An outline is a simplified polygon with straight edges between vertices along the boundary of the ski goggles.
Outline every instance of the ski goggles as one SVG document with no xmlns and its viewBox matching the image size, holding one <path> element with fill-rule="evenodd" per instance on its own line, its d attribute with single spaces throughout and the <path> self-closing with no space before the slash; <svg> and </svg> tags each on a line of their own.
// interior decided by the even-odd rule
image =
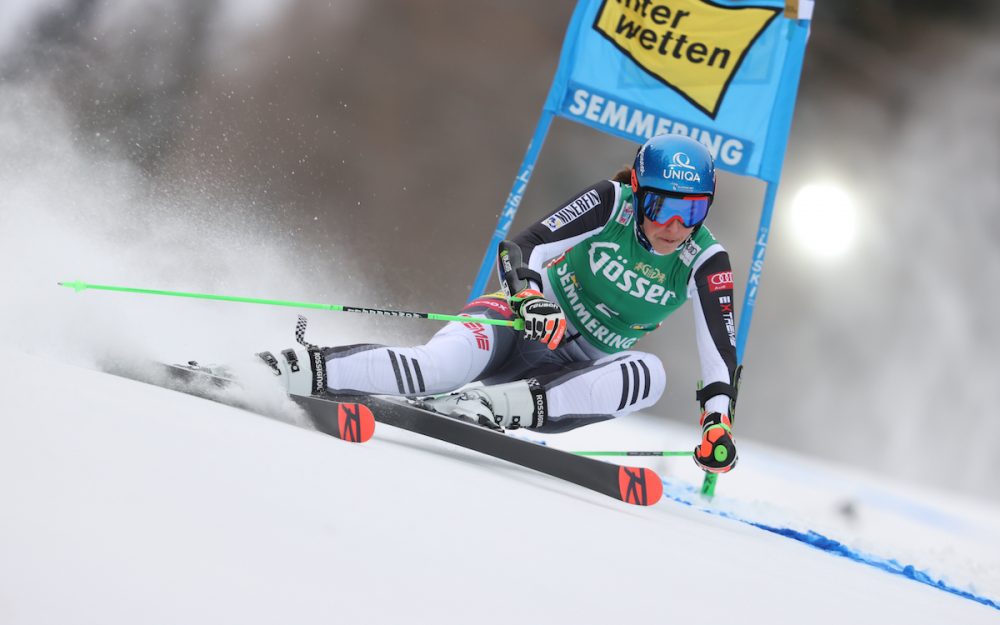
<svg viewBox="0 0 1000 625">
<path fill-rule="evenodd" d="M 674 219 L 679 219 L 685 227 L 692 228 L 702 223 L 706 219 L 711 201 L 711 197 L 707 195 L 686 195 L 668 194 L 652 190 L 640 190 L 638 194 L 639 206 L 644 216 L 657 224 L 666 225 Z"/>
</svg>

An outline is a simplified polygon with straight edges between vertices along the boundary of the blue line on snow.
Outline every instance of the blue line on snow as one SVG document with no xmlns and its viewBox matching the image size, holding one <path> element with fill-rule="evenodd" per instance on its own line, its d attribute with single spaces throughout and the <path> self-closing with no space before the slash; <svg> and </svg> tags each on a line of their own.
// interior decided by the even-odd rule
<svg viewBox="0 0 1000 625">
<path fill-rule="evenodd" d="M 811 530 L 804 532 L 792 529 L 772 526 L 745 519 L 728 512 L 704 508 L 668 491 L 672 485 L 664 481 L 664 496 L 676 502 L 713 515 L 733 520 L 779 535 L 795 540 L 832 554 L 847 558 L 895 574 L 900 575 L 966 599 L 972 600 L 1000 611 L 1000 604 L 988 598 L 949 585 L 942 580 L 933 578 L 930 574 L 911 565 L 905 565 L 894 559 L 889 559 L 859 552 L 836 540 L 822 535 Z"/>
</svg>

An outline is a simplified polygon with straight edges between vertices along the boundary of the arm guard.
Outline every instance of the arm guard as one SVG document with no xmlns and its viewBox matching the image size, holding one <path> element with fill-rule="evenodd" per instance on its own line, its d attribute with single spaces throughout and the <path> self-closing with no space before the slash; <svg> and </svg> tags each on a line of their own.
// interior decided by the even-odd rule
<svg viewBox="0 0 1000 625">
<path fill-rule="evenodd" d="M 508 240 L 500 242 L 498 249 L 498 275 L 501 286 L 508 300 L 525 289 L 532 289 L 541 292 L 542 288 L 542 280 L 540 275 L 526 266 L 523 261 L 521 249 L 517 244 Z"/>
</svg>

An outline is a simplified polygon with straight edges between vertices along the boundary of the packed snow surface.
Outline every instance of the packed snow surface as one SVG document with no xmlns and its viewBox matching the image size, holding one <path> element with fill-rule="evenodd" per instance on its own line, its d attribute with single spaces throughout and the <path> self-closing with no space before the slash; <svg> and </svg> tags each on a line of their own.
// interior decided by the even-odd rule
<svg viewBox="0 0 1000 625">
<path fill-rule="evenodd" d="M 667 480 L 667 497 L 651 508 L 634 507 L 508 463 L 380 424 L 372 442 L 351 445 L 310 430 L 295 407 L 269 398 L 269 418 L 157 387 L 12 351 L 0 351 L 0 624 L 334 623 L 655 623 L 718 620 L 746 623 L 998 623 L 1000 592 L 1000 510 L 981 503 L 917 490 L 740 440 L 739 468 L 719 480 L 718 497 L 709 505 L 691 491 L 700 474 L 688 458 L 648 460 Z M 696 433 L 647 415 L 603 423 L 568 434 L 530 437 L 565 449 L 689 448 Z M 897 562 L 949 591 L 774 533 L 773 528 L 820 535 L 878 562 Z"/>
</svg>

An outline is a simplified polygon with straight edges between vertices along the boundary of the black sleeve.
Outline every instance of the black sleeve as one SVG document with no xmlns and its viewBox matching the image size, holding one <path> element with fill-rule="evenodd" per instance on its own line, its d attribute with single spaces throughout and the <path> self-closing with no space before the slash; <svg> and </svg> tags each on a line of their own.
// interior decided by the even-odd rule
<svg viewBox="0 0 1000 625">
<path fill-rule="evenodd" d="M 609 180 L 603 180 L 589 187 L 573 197 L 559 208 L 516 235 L 513 240 L 521 250 L 524 261 L 528 262 L 537 246 L 569 239 L 603 227 L 608 222 L 616 206 L 617 192 L 615 184 Z"/>
<path fill-rule="evenodd" d="M 696 313 L 695 321 L 699 353 L 701 357 L 705 392 L 699 398 L 702 404 L 717 395 L 727 395 L 735 407 L 736 392 L 734 376 L 736 371 L 735 324 L 732 269 L 728 255 L 725 251 L 719 251 L 710 257 L 694 272 L 693 279 L 696 287 L 700 314 Z"/>
</svg>

